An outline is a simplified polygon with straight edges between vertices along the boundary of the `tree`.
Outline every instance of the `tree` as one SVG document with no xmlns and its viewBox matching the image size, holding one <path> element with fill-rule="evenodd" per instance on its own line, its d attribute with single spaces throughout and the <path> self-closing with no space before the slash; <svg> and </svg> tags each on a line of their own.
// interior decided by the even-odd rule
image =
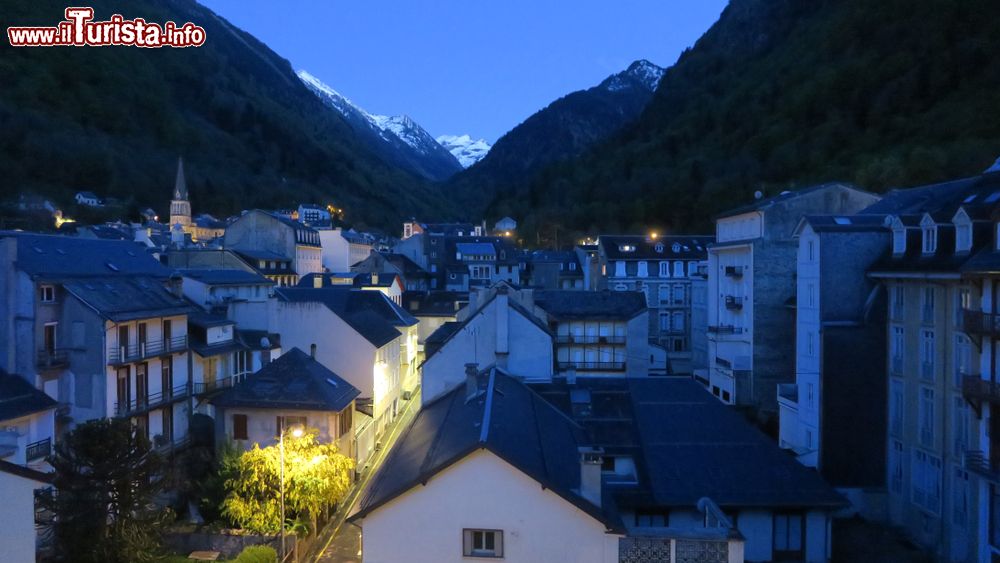
<svg viewBox="0 0 1000 563">
<path fill-rule="evenodd" d="M 161 461 L 145 436 L 138 433 L 128 419 L 107 419 L 88 422 L 78 426 L 59 442 L 49 461 L 55 470 L 54 481 L 55 492 L 49 492 L 41 497 L 42 504 L 52 515 L 47 524 L 52 531 L 58 558 L 66 561 L 93 562 L 140 562 L 154 560 L 158 546 L 157 530 L 165 514 L 153 504 L 153 499 L 160 489 Z"/>
<path fill-rule="evenodd" d="M 316 521 L 346 495 L 350 486 L 350 476 L 355 461 L 339 453 L 336 445 L 319 443 L 315 429 L 309 429 L 299 438 L 288 436 L 284 438 L 285 460 L 284 472 L 286 517 L 308 518 L 315 528 Z M 246 452 L 229 454 L 223 459 L 221 472 L 225 479 L 226 497 L 222 505 L 222 513 L 232 524 L 257 533 L 276 533 L 280 531 L 280 449 L 278 445 L 262 448 L 257 444 Z"/>
</svg>

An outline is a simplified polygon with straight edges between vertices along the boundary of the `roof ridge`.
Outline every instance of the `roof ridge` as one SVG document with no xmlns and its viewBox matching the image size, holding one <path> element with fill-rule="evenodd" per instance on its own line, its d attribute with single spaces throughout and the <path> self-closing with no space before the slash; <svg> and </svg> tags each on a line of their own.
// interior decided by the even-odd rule
<svg viewBox="0 0 1000 563">
<path fill-rule="evenodd" d="M 487 385 L 486 394 L 486 398 L 484 406 L 483 417 L 480 432 L 479 442 L 483 444 L 487 443 L 489 435 L 489 429 L 491 414 L 493 403 L 496 368 L 495 365 L 490 371 L 490 375 Z"/>
</svg>

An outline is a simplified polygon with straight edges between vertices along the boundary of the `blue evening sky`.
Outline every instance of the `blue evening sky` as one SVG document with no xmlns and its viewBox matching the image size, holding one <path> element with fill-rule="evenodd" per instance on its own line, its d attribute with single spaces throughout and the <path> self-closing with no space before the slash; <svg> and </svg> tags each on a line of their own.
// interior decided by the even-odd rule
<svg viewBox="0 0 1000 563">
<path fill-rule="evenodd" d="M 669 66 L 711 26 L 727 3 L 721 0 L 200 0 L 203 4 L 255 36 L 292 63 L 294 68 L 307 70 L 371 113 L 407 114 L 434 135 L 466 133 L 492 142 L 536 111 L 565 94 L 595 85 L 606 77 L 627 67 L 633 60 L 644 58 L 661 66 Z"/>
</svg>

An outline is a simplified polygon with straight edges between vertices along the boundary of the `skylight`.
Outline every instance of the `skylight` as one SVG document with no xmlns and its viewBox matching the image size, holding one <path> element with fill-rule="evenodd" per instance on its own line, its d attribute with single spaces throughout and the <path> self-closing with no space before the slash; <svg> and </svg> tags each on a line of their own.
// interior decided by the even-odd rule
<svg viewBox="0 0 1000 563">
<path fill-rule="evenodd" d="M 963 201 L 963 203 L 969 203 L 976 199 L 977 195 L 978 194 L 973 194 L 966 197 Z"/>
<path fill-rule="evenodd" d="M 992 193 L 987 197 L 985 201 L 988 203 L 992 203 L 997 202 L 1000 198 L 1000 191 L 997 191 Z"/>
<path fill-rule="evenodd" d="M 327 377 L 326 382 L 329 384 L 334 387 L 338 387 L 338 383 L 335 381 Z"/>
<path fill-rule="evenodd" d="M 851 223 L 851 219 L 847 217 L 834 217 L 834 222 L 839 225 L 850 225 Z"/>
<path fill-rule="evenodd" d="M 120 270 L 116 265 L 110 262 L 106 262 L 106 267 L 115 272 L 119 272 Z"/>
</svg>

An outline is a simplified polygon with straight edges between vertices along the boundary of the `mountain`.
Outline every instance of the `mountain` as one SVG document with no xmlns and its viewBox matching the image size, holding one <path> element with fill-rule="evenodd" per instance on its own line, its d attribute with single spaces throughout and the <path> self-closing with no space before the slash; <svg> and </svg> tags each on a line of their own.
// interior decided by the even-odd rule
<svg viewBox="0 0 1000 563">
<path fill-rule="evenodd" d="M 484 139 L 473 140 L 468 134 L 458 136 L 452 135 L 444 135 L 437 137 L 436 141 L 448 150 L 459 162 L 463 168 L 467 168 L 484 158 L 491 148 L 491 145 Z"/>
<path fill-rule="evenodd" d="M 463 168 L 457 159 L 418 124 L 406 116 L 388 116 L 371 114 L 305 70 L 300 70 L 297 74 L 304 84 L 312 91 L 329 107 L 337 111 L 354 129 L 372 150 L 394 165 L 430 180 L 444 180 Z"/>
<path fill-rule="evenodd" d="M 1000 154 L 1000 37 L 1000 3 L 987 0 L 884 0 L 876 3 L 863 0 L 732 0 L 718 20 L 664 75 L 653 99 L 634 123 L 576 158 L 548 166 L 530 178 L 501 186 L 465 206 L 492 216 L 512 215 L 524 234 L 539 233 L 539 240 L 569 239 L 575 234 L 656 228 L 663 232 L 708 231 L 715 213 L 751 201 L 757 189 L 769 194 L 828 181 L 847 181 L 877 191 L 978 174 Z"/>
<path fill-rule="evenodd" d="M 485 193 L 491 193 L 506 185 L 526 181 L 533 173 L 550 164 L 576 156 L 595 144 L 607 138 L 638 117 L 652 97 L 664 70 L 644 59 L 631 64 L 626 70 L 608 77 L 597 86 L 566 95 L 534 114 L 500 138 L 480 161 L 450 180 L 447 190 L 460 199 L 476 198 Z"/>
<path fill-rule="evenodd" d="M 206 45 L 187 49 L 114 47 L 13 48 L 0 41 L 0 76 L 6 77 L 0 90 L 0 200 L 9 200 L 23 193 L 39 193 L 65 206 L 80 189 L 128 201 L 131 212 L 148 205 L 166 215 L 178 156 L 183 156 L 194 211 L 223 217 L 251 207 L 278 208 L 301 202 L 333 203 L 346 210 L 346 220 L 362 226 L 395 228 L 404 217 L 444 215 L 450 204 L 429 183 L 389 161 L 384 154 L 373 151 L 364 135 L 331 111 L 299 80 L 289 63 L 265 45 L 193 0 L 94 0 L 96 20 L 105 20 L 115 13 L 156 22 L 193 22 L 206 29 Z M 52 0 L 8 3 L 0 16 L 0 24 L 52 26 L 63 19 L 64 5 Z"/>
</svg>

